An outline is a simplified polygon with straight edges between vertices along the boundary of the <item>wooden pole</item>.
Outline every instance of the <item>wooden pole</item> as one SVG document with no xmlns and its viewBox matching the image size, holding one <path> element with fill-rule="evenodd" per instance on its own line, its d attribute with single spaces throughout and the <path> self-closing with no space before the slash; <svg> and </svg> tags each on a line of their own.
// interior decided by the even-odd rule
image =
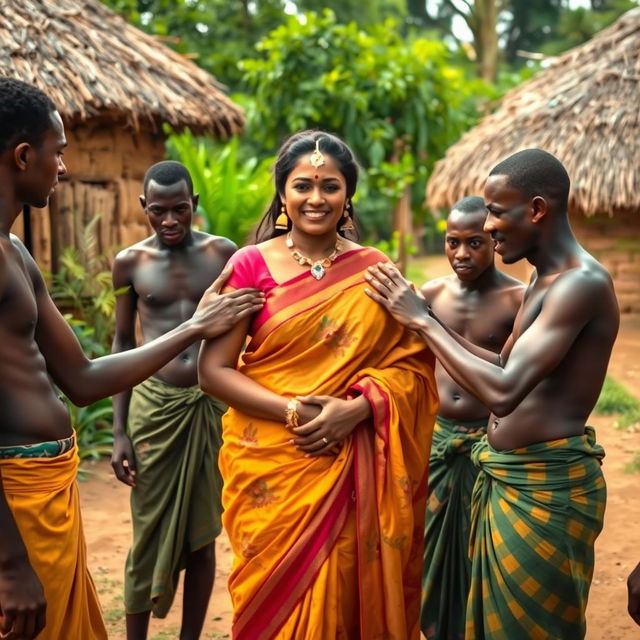
<svg viewBox="0 0 640 640">
<path fill-rule="evenodd" d="M 396 206 L 394 213 L 394 230 L 398 235 L 398 267 L 403 275 L 406 274 L 408 258 L 407 245 L 407 237 L 412 237 L 412 223 L 411 208 L 410 187 L 406 184 L 402 196 Z"/>
</svg>

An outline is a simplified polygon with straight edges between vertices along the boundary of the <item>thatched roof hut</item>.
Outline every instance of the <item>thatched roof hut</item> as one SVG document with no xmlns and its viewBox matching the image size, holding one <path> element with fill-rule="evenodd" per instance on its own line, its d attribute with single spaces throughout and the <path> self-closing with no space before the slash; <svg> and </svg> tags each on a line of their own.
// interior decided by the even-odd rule
<svg viewBox="0 0 640 640">
<path fill-rule="evenodd" d="M 68 121 L 85 120 L 98 116 L 111 116 L 120 121 L 124 117 L 136 130 L 142 121 L 158 124 L 165 122 L 177 128 L 189 127 L 195 132 L 209 132 L 222 138 L 241 131 L 244 120 L 242 110 L 224 95 L 221 85 L 210 75 L 154 38 L 138 30 L 97 0 L 21 0 L 13 2 L 3 0 L 0 4 L 0 74 L 13 76 L 35 85 L 48 93 Z"/>
<path fill-rule="evenodd" d="M 637 236 L 640 225 L 640 44 L 640 7 L 626 13 L 619 20 L 586 43 L 567 52 L 529 80 L 507 93 L 496 111 L 486 117 L 448 150 L 444 158 L 436 164 L 427 187 L 427 202 L 432 209 L 447 208 L 465 195 L 480 194 L 489 171 L 502 159 L 522 149 L 533 147 L 543 148 L 557 156 L 565 165 L 571 178 L 570 211 L 579 237 L 613 272 L 620 295 L 621 287 L 618 270 L 628 274 L 629 303 L 623 302 L 622 306 L 640 310 L 640 292 L 636 289 L 640 276 L 640 247 L 631 246 L 629 237 Z"/>
<path fill-rule="evenodd" d="M 486 117 L 448 150 L 445 158 L 436 164 L 427 189 L 427 201 L 431 208 L 446 208 L 465 195 L 480 192 L 490 169 L 505 157 L 525 148 L 540 147 L 556 155 L 565 165 L 572 179 L 570 208 L 587 216 L 598 213 L 610 215 L 622 210 L 640 211 L 640 112 L 638 105 L 640 94 L 640 7 L 626 13 L 618 21 L 586 43 L 565 53 L 547 68 L 506 94 L 497 110 Z"/>
<path fill-rule="evenodd" d="M 134 242 L 148 235 L 148 227 L 137 200 L 143 175 L 149 165 L 164 158 L 163 122 L 177 129 L 188 127 L 194 132 L 224 137 L 240 132 L 244 122 L 244 112 L 224 94 L 222 86 L 210 75 L 154 38 L 133 27 L 97 0 L 0 0 L 0 75 L 15 77 L 38 86 L 53 99 L 64 120 L 69 146 L 64 154 L 69 176 L 59 186 L 47 210 L 24 220 L 20 219 L 14 230 L 24 237 L 41 266 L 55 271 L 61 247 L 81 244 L 82 231 L 91 219 L 98 216 L 98 246 L 101 251 L 111 251 Z"/>
</svg>

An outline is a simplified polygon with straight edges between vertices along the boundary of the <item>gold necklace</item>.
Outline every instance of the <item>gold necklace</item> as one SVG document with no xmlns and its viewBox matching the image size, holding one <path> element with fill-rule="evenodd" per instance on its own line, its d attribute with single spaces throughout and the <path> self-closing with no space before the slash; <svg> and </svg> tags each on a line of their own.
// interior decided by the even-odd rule
<svg viewBox="0 0 640 640">
<path fill-rule="evenodd" d="M 326 257 L 315 261 L 302 254 L 296 249 L 290 231 L 286 239 L 286 245 L 290 251 L 293 258 L 301 265 L 309 265 L 311 274 L 316 280 L 322 279 L 326 273 L 326 269 L 330 267 L 333 262 L 342 248 L 340 237 L 336 235 L 336 243 L 332 252 Z"/>
</svg>

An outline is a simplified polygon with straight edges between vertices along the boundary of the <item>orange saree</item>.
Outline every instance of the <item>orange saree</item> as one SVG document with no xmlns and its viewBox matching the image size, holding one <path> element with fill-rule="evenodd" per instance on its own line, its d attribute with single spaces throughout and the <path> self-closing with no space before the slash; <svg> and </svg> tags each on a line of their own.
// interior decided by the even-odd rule
<svg viewBox="0 0 640 640">
<path fill-rule="evenodd" d="M 364 393 L 372 407 L 372 419 L 357 426 L 335 457 L 309 458 L 295 448 L 283 423 L 264 420 L 230 409 L 223 420 L 223 444 L 219 459 L 223 480 L 224 523 L 234 552 L 234 567 L 229 583 L 234 608 L 233 637 L 237 640 L 372 638 L 418 639 L 424 516 L 429 449 L 438 400 L 433 372 L 434 358 L 423 344 L 365 295 L 364 269 L 386 257 L 374 249 L 351 250 L 338 258 L 319 282 L 306 273 L 279 285 L 273 281 L 257 247 L 250 246 L 234 254 L 230 288 L 257 286 L 265 291 L 267 303 L 250 328 L 251 340 L 237 368 L 245 375 L 281 396 L 328 395 L 344 398 Z"/>
</svg>

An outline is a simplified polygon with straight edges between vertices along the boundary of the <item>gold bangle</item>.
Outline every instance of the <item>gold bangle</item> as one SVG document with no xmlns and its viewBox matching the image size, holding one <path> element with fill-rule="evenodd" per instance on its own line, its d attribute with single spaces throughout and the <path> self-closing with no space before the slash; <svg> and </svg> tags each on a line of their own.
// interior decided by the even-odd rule
<svg viewBox="0 0 640 640">
<path fill-rule="evenodd" d="M 287 429 L 291 429 L 295 428 L 299 426 L 299 417 L 297 409 L 299 404 L 299 400 L 293 398 L 288 402 L 285 414 L 285 425 Z"/>
</svg>

